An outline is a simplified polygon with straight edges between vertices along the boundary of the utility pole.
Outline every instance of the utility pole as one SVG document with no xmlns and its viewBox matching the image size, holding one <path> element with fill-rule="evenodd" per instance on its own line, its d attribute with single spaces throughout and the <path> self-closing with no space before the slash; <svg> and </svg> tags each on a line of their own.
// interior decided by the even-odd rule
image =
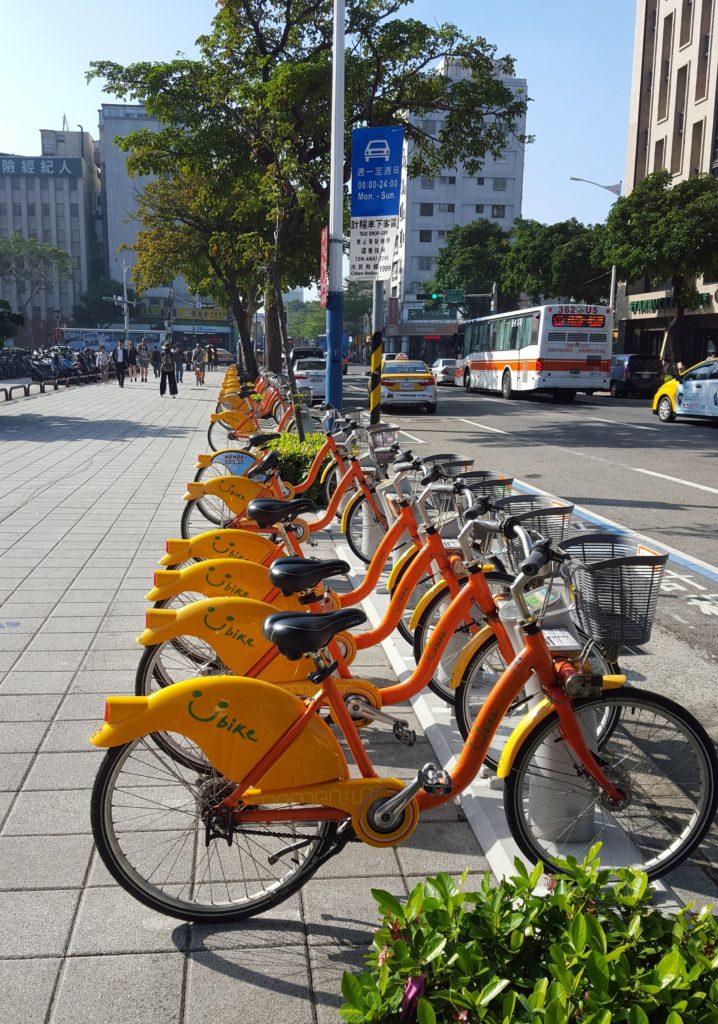
<svg viewBox="0 0 718 1024">
<path fill-rule="evenodd" d="M 128 298 L 127 283 L 127 277 L 131 264 L 124 261 L 121 263 L 115 256 L 114 261 L 122 267 L 123 277 L 123 293 L 122 297 L 117 296 L 107 297 L 103 296 L 103 300 L 112 301 L 117 305 L 123 307 L 124 337 L 125 342 L 129 340 L 129 306 L 132 304 Z"/>
<path fill-rule="evenodd" d="M 342 288 L 343 222 L 344 117 L 345 59 L 345 0 L 334 0 L 332 84 L 330 178 L 330 199 L 328 245 L 327 345 L 326 402 L 341 410 L 343 402 L 342 355 L 344 298 Z"/>
<path fill-rule="evenodd" d="M 171 343 L 172 341 L 173 317 L 173 311 L 174 289 L 171 284 L 168 289 L 168 318 L 166 324 L 166 335 L 165 340 Z"/>
</svg>

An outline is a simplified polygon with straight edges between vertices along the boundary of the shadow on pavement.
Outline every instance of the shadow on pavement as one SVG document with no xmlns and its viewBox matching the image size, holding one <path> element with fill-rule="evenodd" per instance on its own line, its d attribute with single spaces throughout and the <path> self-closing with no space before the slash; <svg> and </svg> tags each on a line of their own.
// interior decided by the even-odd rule
<svg viewBox="0 0 718 1024">
<path fill-rule="evenodd" d="M 170 425 L 147 423 L 130 419 L 110 419 L 96 420 L 79 417 L 27 413 L 20 416 L 0 416 L 0 435 L 4 440 L 36 442 L 43 439 L 50 441 L 79 440 L 119 440 L 142 437 L 179 437 L 193 432 L 192 428 Z"/>
</svg>

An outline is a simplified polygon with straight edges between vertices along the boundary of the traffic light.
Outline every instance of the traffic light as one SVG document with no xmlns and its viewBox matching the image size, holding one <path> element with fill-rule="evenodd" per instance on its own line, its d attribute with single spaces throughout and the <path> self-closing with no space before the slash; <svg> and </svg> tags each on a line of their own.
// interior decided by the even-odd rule
<svg viewBox="0 0 718 1024">
<path fill-rule="evenodd" d="M 445 293 L 438 291 L 433 291 L 429 294 L 432 301 L 443 301 L 445 297 Z"/>
</svg>

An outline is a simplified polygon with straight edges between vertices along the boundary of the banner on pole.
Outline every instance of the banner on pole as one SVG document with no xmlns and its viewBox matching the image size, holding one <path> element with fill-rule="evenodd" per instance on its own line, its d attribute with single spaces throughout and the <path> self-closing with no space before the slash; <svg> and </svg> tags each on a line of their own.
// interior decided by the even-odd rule
<svg viewBox="0 0 718 1024">
<path fill-rule="evenodd" d="M 320 239 L 320 306 L 326 309 L 328 297 L 328 225 L 322 228 Z"/>
<path fill-rule="evenodd" d="M 390 279 L 398 225 L 398 217 L 352 218 L 351 223 L 349 265 L 349 278 L 357 280 L 386 280 Z"/>
<path fill-rule="evenodd" d="M 351 217 L 395 217 L 399 216 L 402 157 L 403 151 L 403 127 L 374 127 L 355 129 L 352 133 L 352 178 Z"/>
</svg>

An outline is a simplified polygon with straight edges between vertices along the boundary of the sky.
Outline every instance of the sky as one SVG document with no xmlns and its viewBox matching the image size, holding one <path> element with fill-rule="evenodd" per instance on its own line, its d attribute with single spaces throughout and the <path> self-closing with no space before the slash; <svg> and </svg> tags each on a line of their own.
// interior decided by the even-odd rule
<svg viewBox="0 0 718 1024">
<path fill-rule="evenodd" d="M 635 10 L 634 0 L 445 0 L 413 0 L 402 13 L 432 24 L 439 20 L 453 21 L 469 35 L 482 36 L 497 47 L 498 56 L 510 54 L 516 61 L 516 75 L 527 80 L 530 101 L 526 129 L 536 140 L 526 151 L 522 215 L 547 223 L 574 217 L 585 223 L 603 222 L 615 197 L 594 185 L 570 181 L 572 175 L 608 185 L 624 179 Z M 86 0 L 36 0 L 32 5 L 3 0 L 0 8 L 12 5 L 12 16 L 3 17 L 3 55 L 0 64 L 0 151 L 24 155 L 40 154 L 40 128 L 61 129 L 64 114 L 72 131 L 80 124 L 97 138 L 97 112 L 101 102 L 112 102 L 97 82 L 87 83 L 84 75 L 93 59 L 110 59 L 120 63 L 170 59 L 178 52 L 193 54 L 196 37 L 209 29 L 215 9 L 214 0 L 195 0 L 179 6 L 175 0 L 123 0 L 121 5 L 88 5 Z"/>
</svg>

